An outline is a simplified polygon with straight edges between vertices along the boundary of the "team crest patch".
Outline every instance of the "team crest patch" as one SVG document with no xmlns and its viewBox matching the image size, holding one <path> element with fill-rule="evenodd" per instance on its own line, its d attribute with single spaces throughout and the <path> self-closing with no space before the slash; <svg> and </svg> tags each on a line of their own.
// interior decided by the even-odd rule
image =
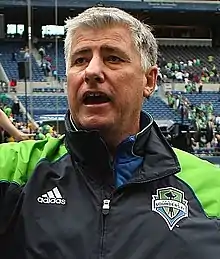
<svg viewBox="0 0 220 259">
<path fill-rule="evenodd" d="M 162 216 L 165 221 L 167 224 L 170 230 L 172 230 L 177 223 L 182 219 L 186 217 L 188 217 L 188 202 L 184 197 L 184 192 L 175 188 L 171 187 L 167 187 L 165 188 L 161 188 L 156 190 L 156 195 L 152 195 L 152 211 L 156 212 L 157 213 L 161 216 Z"/>
</svg>

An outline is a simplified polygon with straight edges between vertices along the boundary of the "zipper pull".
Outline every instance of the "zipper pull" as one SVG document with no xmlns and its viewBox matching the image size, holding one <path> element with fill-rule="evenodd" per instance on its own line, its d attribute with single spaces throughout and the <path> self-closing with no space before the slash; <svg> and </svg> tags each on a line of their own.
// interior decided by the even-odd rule
<svg viewBox="0 0 220 259">
<path fill-rule="evenodd" d="M 103 201 L 102 212 L 104 215 L 108 215 L 109 214 L 110 206 L 110 200 L 108 199 L 104 199 Z"/>
</svg>

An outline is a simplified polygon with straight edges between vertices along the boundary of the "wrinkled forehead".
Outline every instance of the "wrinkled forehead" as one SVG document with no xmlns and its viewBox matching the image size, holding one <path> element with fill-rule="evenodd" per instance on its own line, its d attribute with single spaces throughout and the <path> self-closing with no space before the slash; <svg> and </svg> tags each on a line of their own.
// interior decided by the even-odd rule
<svg viewBox="0 0 220 259">
<path fill-rule="evenodd" d="M 71 47 L 71 54 L 80 49 L 90 47 L 88 48 L 97 47 L 110 46 L 118 48 L 127 48 L 127 49 L 135 47 L 134 44 L 132 35 L 130 29 L 126 26 L 122 25 L 118 25 L 109 27 L 111 26 L 101 28 L 83 27 L 78 28 L 75 32 L 72 38 Z"/>
</svg>

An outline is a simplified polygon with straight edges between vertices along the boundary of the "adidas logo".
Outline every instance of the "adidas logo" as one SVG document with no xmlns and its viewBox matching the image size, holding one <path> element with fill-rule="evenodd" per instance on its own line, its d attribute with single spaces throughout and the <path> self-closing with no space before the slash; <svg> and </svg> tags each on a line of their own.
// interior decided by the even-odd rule
<svg viewBox="0 0 220 259">
<path fill-rule="evenodd" d="M 59 204 L 64 205 L 66 204 L 66 200 L 62 198 L 62 196 L 59 191 L 57 187 L 53 188 L 50 192 L 49 190 L 46 194 L 44 194 L 37 198 L 37 200 L 39 203 L 48 204 Z"/>
</svg>

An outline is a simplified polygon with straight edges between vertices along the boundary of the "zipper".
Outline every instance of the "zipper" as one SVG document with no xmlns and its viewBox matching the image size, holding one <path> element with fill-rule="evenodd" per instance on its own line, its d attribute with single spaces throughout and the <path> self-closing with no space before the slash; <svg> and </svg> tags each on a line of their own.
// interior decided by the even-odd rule
<svg viewBox="0 0 220 259">
<path fill-rule="evenodd" d="M 107 215 L 109 214 L 110 206 L 110 199 L 104 199 L 103 202 L 102 210 L 102 214 L 106 216 Z"/>
<path fill-rule="evenodd" d="M 104 240 L 106 228 L 106 217 L 109 213 L 110 209 L 110 204 L 111 200 L 109 199 L 105 199 L 102 202 L 101 219 L 102 223 L 101 226 L 101 237 L 100 242 L 101 246 L 100 251 L 100 259 L 103 258 L 104 258 Z"/>
<path fill-rule="evenodd" d="M 161 177 L 157 177 L 156 179 L 151 179 L 139 182 L 138 181 L 134 182 L 129 182 L 119 187 L 112 192 L 111 192 L 110 196 L 102 201 L 101 216 L 101 229 L 100 248 L 100 257 L 98 258 L 103 259 L 104 257 L 104 242 L 106 227 L 106 218 L 110 211 L 111 207 L 111 201 L 120 189 L 120 191 L 130 186 L 140 184 L 144 184 L 152 182 L 166 177 L 179 171 L 180 170 L 174 169 L 166 175 Z"/>
<path fill-rule="evenodd" d="M 112 192 L 111 193 L 108 198 L 102 200 L 101 215 L 101 230 L 100 247 L 100 259 L 104 259 L 104 242 L 106 227 L 106 218 L 110 211 L 110 206 L 111 200 L 116 194 L 118 190 L 121 190 L 127 187 L 127 186 L 131 186 L 135 184 L 135 185 L 138 184 L 147 183 L 153 181 L 153 180 L 148 181 L 138 182 L 133 182 L 127 183 L 123 185 L 122 185 L 116 189 Z"/>
</svg>

